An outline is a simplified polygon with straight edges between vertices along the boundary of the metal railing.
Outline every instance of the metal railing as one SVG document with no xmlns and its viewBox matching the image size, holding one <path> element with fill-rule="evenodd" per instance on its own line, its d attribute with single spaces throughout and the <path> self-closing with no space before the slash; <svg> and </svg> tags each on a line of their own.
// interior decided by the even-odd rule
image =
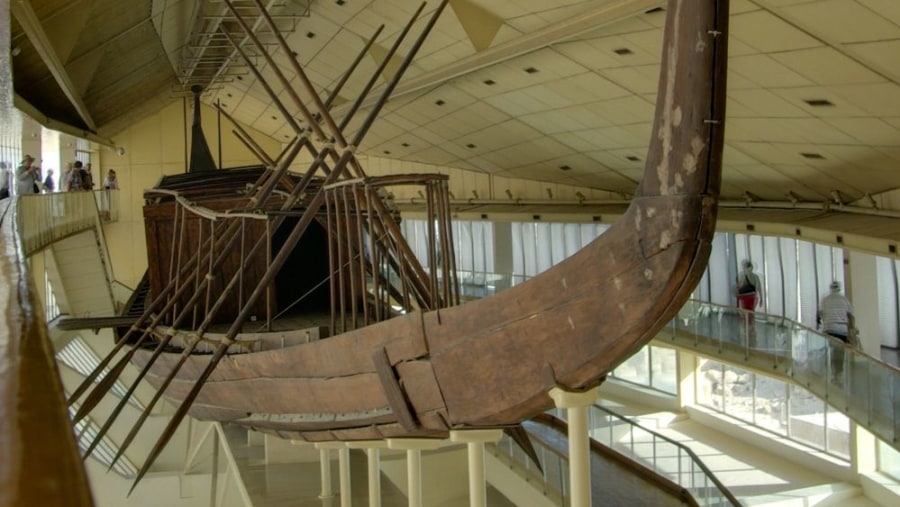
<svg viewBox="0 0 900 507">
<path fill-rule="evenodd" d="M 90 192 L 67 192 L 21 196 L 17 198 L 18 229 L 21 236 L 26 257 L 31 255 L 55 242 L 71 235 L 98 227 L 99 222 L 110 222 L 118 220 L 118 190 L 101 190 Z"/>
<path fill-rule="evenodd" d="M 569 467 L 567 457 L 532 436 L 531 440 L 541 464 L 540 468 L 534 464 L 528 456 L 514 440 L 504 433 L 501 440 L 494 445 L 488 447 L 499 459 L 501 453 L 526 481 L 532 484 L 555 503 L 564 507 L 570 505 L 569 488 Z"/>
<path fill-rule="evenodd" d="M 900 370 L 841 341 L 786 318 L 692 300 L 685 304 L 677 317 L 657 335 L 657 340 L 731 363 L 741 364 L 804 387 L 890 445 L 900 450 Z"/>
<path fill-rule="evenodd" d="M 694 452 L 687 446 L 647 428 L 602 406 L 594 405 L 589 408 L 588 422 L 591 438 L 637 463 L 658 475 L 666 478 L 682 487 L 700 506 L 716 506 L 725 505 L 740 506 L 741 504 Z"/>
<path fill-rule="evenodd" d="M 689 495 L 695 504 L 702 506 L 740 506 L 741 504 L 692 450 L 687 446 L 644 427 L 604 407 L 593 405 L 588 412 L 588 425 L 593 445 L 600 445 L 663 480 L 662 484 L 675 485 L 662 488 L 676 494 L 675 486 L 680 487 L 680 495 Z M 564 507 L 569 505 L 569 464 L 566 456 L 532 435 L 531 439 L 542 467 L 537 467 L 520 447 L 505 434 L 495 448 L 505 454 L 527 482 L 541 485 L 543 493 Z M 552 410 L 548 412 L 563 422 L 566 410 Z"/>
</svg>

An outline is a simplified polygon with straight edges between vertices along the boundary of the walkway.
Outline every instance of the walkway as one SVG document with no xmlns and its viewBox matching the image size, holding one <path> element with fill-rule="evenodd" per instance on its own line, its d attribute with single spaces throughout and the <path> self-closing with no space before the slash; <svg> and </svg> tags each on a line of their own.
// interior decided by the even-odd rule
<svg viewBox="0 0 900 507">
<path fill-rule="evenodd" d="M 656 340 L 728 363 L 746 367 L 803 387 L 849 417 L 885 442 L 900 442 L 900 414 L 894 410 L 894 400 L 900 398 L 900 369 L 845 345 L 839 340 L 819 333 L 787 318 L 758 314 L 749 317 L 743 310 L 695 301 L 688 301 L 673 322 L 659 333 Z"/>
</svg>

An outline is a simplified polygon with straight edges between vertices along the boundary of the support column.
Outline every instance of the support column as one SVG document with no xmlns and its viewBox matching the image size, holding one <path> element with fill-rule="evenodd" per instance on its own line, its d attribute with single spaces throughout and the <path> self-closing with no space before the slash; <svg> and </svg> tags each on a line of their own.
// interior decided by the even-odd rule
<svg viewBox="0 0 900 507">
<path fill-rule="evenodd" d="M 338 449 L 339 463 L 339 469 L 340 503 L 341 507 L 351 507 L 352 502 L 351 481 L 349 458 L 349 449 L 345 447 Z"/>
<path fill-rule="evenodd" d="M 350 449 L 365 449 L 367 456 L 368 486 L 368 507 L 381 507 L 381 477 L 380 454 L 380 449 L 387 448 L 387 442 L 378 440 L 376 441 L 362 441 L 346 442 L 346 446 Z"/>
<path fill-rule="evenodd" d="M 844 293 L 850 300 L 854 307 L 855 322 L 858 327 L 862 351 L 875 357 L 880 357 L 881 341 L 879 310 L 879 292 L 887 289 L 887 285 L 882 282 L 879 288 L 879 281 L 876 256 L 867 253 L 856 251 L 845 251 L 847 265 Z"/>
<path fill-rule="evenodd" d="M 502 430 L 498 429 L 484 430 L 450 430 L 450 442 L 466 443 L 468 452 L 468 467 L 470 507 L 486 507 L 486 487 L 484 447 L 485 443 L 491 443 L 499 441 L 502 436 Z"/>
<path fill-rule="evenodd" d="M 409 507 L 423 507 L 421 477 L 421 451 L 437 449 L 442 445 L 442 441 L 435 439 L 387 439 L 388 449 L 406 450 L 407 454 L 408 492 L 408 503 Z"/>
<path fill-rule="evenodd" d="M 678 397 L 679 407 L 682 408 L 696 404 L 696 374 L 698 367 L 697 363 L 698 359 L 696 355 L 685 350 L 679 350 L 677 354 L 677 373 L 679 385 L 678 392 Z"/>
<path fill-rule="evenodd" d="M 567 408 L 569 453 L 569 470 L 571 497 L 571 507 L 591 507 L 590 461 L 588 429 L 587 423 L 588 407 L 595 403 L 597 399 L 597 387 L 584 392 L 568 392 L 558 388 L 552 388 L 549 393 L 557 408 Z"/>
<path fill-rule="evenodd" d="M 343 442 L 318 442 L 314 445 L 320 452 L 321 491 L 319 498 L 325 499 L 334 497 L 332 485 L 331 472 L 331 464 L 330 449 L 340 449 L 344 448 Z"/>
</svg>

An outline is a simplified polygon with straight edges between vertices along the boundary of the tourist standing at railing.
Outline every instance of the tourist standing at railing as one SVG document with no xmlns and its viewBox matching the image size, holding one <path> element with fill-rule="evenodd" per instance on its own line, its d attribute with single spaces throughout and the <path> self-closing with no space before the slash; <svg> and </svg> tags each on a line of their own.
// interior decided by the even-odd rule
<svg viewBox="0 0 900 507">
<path fill-rule="evenodd" d="M 70 190 L 69 185 L 69 179 L 71 176 L 73 169 L 73 163 L 70 162 L 66 164 L 66 168 L 63 173 L 60 177 L 60 192 L 67 192 Z"/>
<path fill-rule="evenodd" d="M 7 162 L 0 162 L 0 200 L 10 197 L 10 172 L 7 166 Z"/>
<path fill-rule="evenodd" d="M 101 201 L 101 217 L 105 220 L 110 220 L 111 216 L 110 211 L 111 196 L 109 191 L 113 190 L 118 190 L 119 187 L 116 173 L 114 169 L 109 169 L 103 183 L 103 189 Z"/>
<path fill-rule="evenodd" d="M 53 193 L 55 189 L 55 182 L 53 176 L 53 170 L 48 168 L 47 174 L 43 182 L 43 189 L 44 193 Z"/>
<path fill-rule="evenodd" d="M 742 272 L 738 275 L 736 291 L 737 295 L 737 306 L 744 311 L 742 314 L 742 318 L 749 333 L 750 337 L 755 337 L 755 319 L 754 312 L 756 308 L 762 306 L 763 298 L 763 288 L 759 276 L 753 272 L 753 263 L 745 259 L 742 263 Z"/>
<path fill-rule="evenodd" d="M 116 173 L 114 169 L 109 169 L 106 177 L 104 180 L 103 188 L 107 190 L 117 190 L 119 189 L 117 177 Z"/>
<path fill-rule="evenodd" d="M 92 171 L 92 163 L 87 163 L 83 169 L 83 179 L 82 184 L 83 190 L 87 190 L 90 191 L 94 189 L 94 183 Z"/>
<path fill-rule="evenodd" d="M 30 155 L 26 155 L 22 162 L 18 167 L 16 171 L 16 195 L 28 195 L 36 193 L 37 183 L 40 179 L 38 168 L 33 165 L 35 159 Z"/>
<path fill-rule="evenodd" d="M 73 167 L 67 179 L 67 185 L 69 191 L 81 191 L 83 188 L 83 183 L 84 179 L 83 176 L 82 161 L 77 161 L 73 163 Z"/>
</svg>

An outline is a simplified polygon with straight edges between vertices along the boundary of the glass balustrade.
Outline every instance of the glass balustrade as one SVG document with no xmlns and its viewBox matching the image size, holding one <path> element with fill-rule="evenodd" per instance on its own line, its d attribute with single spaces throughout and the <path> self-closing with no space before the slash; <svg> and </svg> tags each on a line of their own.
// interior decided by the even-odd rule
<svg viewBox="0 0 900 507">
<path fill-rule="evenodd" d="M 536 438 L 531 439 L 536 453 L 541 463 L 541 467 L 536 466 L 518 444 L 504 433 L 501 439 L 493 448 L 498 451 L 510 461 L 510 466 L 518 471 L 526 481 L 541 489 L 544 495 L 555 499 L 564 507 L 570 505 L 570 499 L 568 494 L 569 474 L 568 459 Z"/>
<path fill-rule="evenodd" d="M 604 407 L 595 405 L 589 408 L 588 421 L 591 438 L 659 475 L 668 479 L 682 487 L 702 506 L 741 505 L 703 463 L 690 449 L 682 444 L 642 426 Z"/>
<path fill-rule="evenodd" d="M 105 221 L 115 221 L 118 217 L 118 191 L 103 190 L 92 192 L 65 192 L 48 194 L 20 196 L 17 202 L 18 228 L 22 238 L 26 256 L 30 255 L 54 242 L 76 233 L 96 227 L 98 219 Z"/>
<path fill-rule="evenodd" d="M 896 442 L 900 434 L 900 370 L 847 345 L 842 341 L 781 317 L 696 301 L 688 301 L 670 325 L 659 334 L 658 338 L 703 354 L 769 372 L 776 376 L 787 378 L 827 401 L 829 405 L 853 418 L 885 442 Z"/>
<path fill-rule="evenodd" d="M 589 408 L 588 419 L 590 435 L 592 439 L 615 451 L 638 464 L 684 488 L 700 506 L 727 506 L 740 504 L 693 452 L 684 445 L 652 431 L 603 407 L 595 406 Z M 564 506 L 569 505 L 568 484 L 568 459 L 537 439 L 531 439 L 542 466 L 539 470 L 513 440 L 505 435 L 496 446 L 529 481 L 540 480 L 545 495 L 557 495 Z M 565 410 L 550 410 L 551 414 L 565 421 Z"/>
</svg>

